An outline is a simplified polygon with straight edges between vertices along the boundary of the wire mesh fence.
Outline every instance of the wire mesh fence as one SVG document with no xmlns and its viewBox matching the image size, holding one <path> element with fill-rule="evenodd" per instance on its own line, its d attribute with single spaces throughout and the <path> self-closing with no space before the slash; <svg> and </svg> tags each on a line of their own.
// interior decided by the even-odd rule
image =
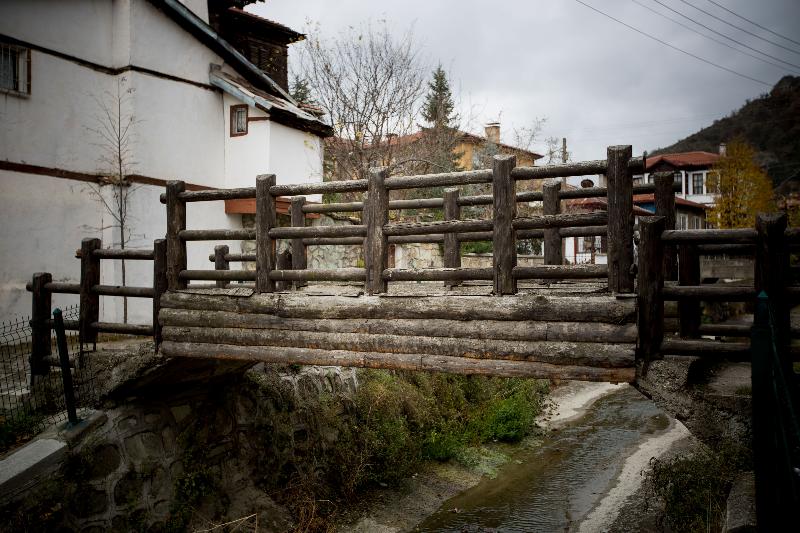
<svg viewBox="0 0 800 533">
<path fill-rule="evenodd" d="M 45 376 L 32 376 L 30 362 L 32 340 L 30 322 L 25 316 L 0 324 L 0 453 L 27 439 L 51 425 L 67 419 L 64 391 L 60 367 L 54 362 Z M 78 407 L 88 407 L 93 405 L 97 398 L 93 374 L 81 364 L 84 360 L 78 332 L 68 331 L 66 335 L 70 358 L 73 362 L 73 389 Z M 78 305 L 63 309 L 64 320 L 77 320 L 79 316 Z M 51 331 L 51 350 L 53 362 L 58 360 L 55 331 Z"/>
</svg>

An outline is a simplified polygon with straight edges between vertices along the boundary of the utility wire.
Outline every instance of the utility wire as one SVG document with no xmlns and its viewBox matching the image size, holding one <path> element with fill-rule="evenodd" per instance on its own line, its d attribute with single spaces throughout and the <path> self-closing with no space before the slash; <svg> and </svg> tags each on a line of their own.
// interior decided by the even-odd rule
<svg viewBox="0 0 800 533">
<path fill-rule="evenodd" d="M 727 43 L 709 36 L 705 34 L 646 5 L 636 0 L 630 0 L 634 3 L 664 18 L 712 41 L 743 54 L 779 68 L 786 71 L 786 67 L 739 49 Z M 712 32 L 749 49 L 786 64 L 795 68 L 795 73 L 800 72 L 800 65 L 795 65 L 751 47 L 698 22 L 664 4 L 657 0 L 652 0 L 660 5 L 696 24 L 701 26 Z"/>
<path fill-rule="evenodd" d="M 722 18 L 715 15 L 714 14 L 700 8 L 685 0 L 678 0 L 681 2 L 699 11 L 732 27 L 757 38 L 776 46 L 798 55 L 800 55 L 800 52 L 765 38 L 744 28 L 731 23 Z"/>
<path fill-rule="evenodd" d="M 709 2 L 743 20 L 778 37 L 782 38 L 793 43 L 800 45 L 800 42 L 794 40 L 790 38 L 778 33 L 773 31 L 766 27 L 752 20 L 746 18 L 733 11 L 722 5 L 713 0 L 706 0 Z"/>
<path fill-rule="evenodd" d="M 723 70 L 748 80 L 770 87 L 773 85 L 760 79 L 754 78 L 713 62 L 704 58 L 687 51 L 649 34 L 622 21 L 580 0 L 575 1 L 605 17 L 610 19 L 644 36 L 660 43 L 679 52 L 722 70 Z"/>
</svg>

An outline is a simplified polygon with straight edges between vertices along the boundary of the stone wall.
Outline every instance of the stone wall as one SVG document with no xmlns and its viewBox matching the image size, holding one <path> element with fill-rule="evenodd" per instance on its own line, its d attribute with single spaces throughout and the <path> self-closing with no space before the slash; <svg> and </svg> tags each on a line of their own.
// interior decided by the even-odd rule
<svg viewBox="0 0 800 533">
<path fill-rule="evenodd" d="M 325 459 L 324 450 L 337 439 L 335 429 L 327 423 L 341 413 L 357 385 L 355 370 L 336 367 L 304 367 L 295 369 L 258 365 L 245 372 L 181 391 L 170 390 L 143 398 L 126 398 L 123 404 L 106 408 L 106 420 L 71 450 L 61 469 L 62 481 L 33 489 L 38 496 L 28 503 L 32 516 L 42 501 L 53 501 L 47 508 L 58 509 L 57 523 L 66 530 L 81 531 L 175 530 L 204 528 L 257 513 L 260 531 L 285 531 L 291 527 L 291 515 L 271 499 L 266 490 L 283 485 L 302 469 L 318 468 Z M 327 406 L 341 411 L 332 414 Z"/>
</svg>

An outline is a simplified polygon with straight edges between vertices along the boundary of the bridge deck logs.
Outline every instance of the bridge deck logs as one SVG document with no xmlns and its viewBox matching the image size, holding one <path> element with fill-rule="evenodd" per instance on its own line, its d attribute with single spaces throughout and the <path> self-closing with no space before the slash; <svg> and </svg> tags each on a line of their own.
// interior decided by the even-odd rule
<svg viewBox="0 0 800 533">
<path fill-rule="evenodd" d="M 459 373 L 619 382 L 630 382 L 635 379 L 636 299 L 594 293 L 552 296 L 526 292 L 502 297 L 469 294 L 429 295 L 419 294 L 367 296 L 360 294 L 317 294 L 300 291 L 257 294 L 243 289 L 182 290 L 163 295 L 159 322 L 163 327 L 162 353 L 167 356 L 234 359 L 290 364 L 335 365 L 437 371 Z"/>
</svg>

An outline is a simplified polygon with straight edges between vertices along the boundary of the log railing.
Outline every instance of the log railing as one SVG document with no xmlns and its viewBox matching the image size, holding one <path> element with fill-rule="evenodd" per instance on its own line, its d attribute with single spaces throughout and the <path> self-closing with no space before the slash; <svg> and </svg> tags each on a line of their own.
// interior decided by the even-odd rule
<svg viewBox="0 0 800 533">
<path fill-rule="evenodd" d="M 292 282 L 299 286 L 311 281 L 363 281 L 369 294 L 383 293 L 390 281 L 442 281 L 450 287 L 468 280 L 492 280 L 495 294 L 515 294 L 518 280 L 607 278 L 612 293 L 632 293 L 634 289 L 633 248 L 633 194 L 655 192 L 659 196 L 659 183 L 633 186 L 631 174 L 644 170 L 644 158 L 632 158 L 630 146 L 610 146 L 606 160 L 538 167 L 516 167 L 514 156 L 495 156 L 492 169 L 412 176 L 388 176 L 383 169 L 373 169 L 367 179 L 277 186 L 274 175 L 258 176 L 256 187 L 225 190 L 186 191 L 183 182 L 170 182 L 161 200 L 167 205 L 168 284 L 172 290 L 185 288 L 191 280 L 215 281 L 220 288 L 232 281 L 254 282 L 257 292 L 272 292 L 283 287 L 279 282 Z M 190 230 L 186 228 L 186 203 L 243 198 L 256 199 L 256 223 L 254 229 L 228 230 Z M 388 245 L 403 243 L 443 243 L 444 268 L 408 270 L 388 268 Z M 312 245 L 363 245 L 365 269 L 307 270 L 306 247 Z M 597 235 L 609 237 L 608 265 L 562 265 L 562 239 Z M 256 251 L 250 254 L 231 254 L 228 248 L 217 247 L 209 260 L 214 262 L 215 270 L 188 270 L 186 264 L 186 242 L 201 240 L 254 240 Z M 574 190 L 563 189 L 555 181 L 545 181 L 541 192 L 516 192 L 516 182 L 605 173 L 609 186 Z M 493 241 L 493 265 L 491 269 L 461 268 L 460 243 L 481 240 Z M 516 249 L 517 239 L 543 238 L 546 268 L 517 266 Z M 362 225 L 306 227 L 305 213 L 362 212 Z M 443 208 L 443 221 L 403 223 L 390 222 L 389 211 L 415 208 Z M 582 214 L 561 212 L 561 200 L 576 198 L 606 198 L 609 210 Z M 315 205 L 306 203 L 302 195 L 321 194 L 340 192 L 365 192 L 363 201 Z M 390 190 L 449 186 L 442 198 L 389 200 Z M 291 227 L 277 226 L 276 198 L 291 196 Z M 466 220 L 461 217 L 461 206 L 492 205 L 490 220 Z M 531 217 L 517 217 L 518 202 L 542 201 L 544 214 Z M 492 195 L 462 196 L 458 187 L 474 184 L 492 184 Z M 291 243 L 289 266 L 279 266 L 276 241 L 285 239 Z M 230 270 L 230 262 L 255 262 L 255 271 Z M 669 193 L 675 196 L 670 175 Z"/>
<path fill-rule="evenodd" d="M 82 241 L 81 248 L 75 252 L 81 263 L 80 283 L 53 282 L 51 273 L 44 272 L 34 273 L 32 281 L 25 286 L 32 294 L 32 309 L 31 324 L 32 332 L 31 367 L 33 376 L 46 374 L 50 366 L 58 362 L 51 356 L 51 332 L 54 324 L 51 318 L 52 294 L 79 294 L 79 320 L 64 320 L 64 329 L 79 331 L 80 344 L 96 344 L 98 333 L 111 333 L 146 336 L 152 336 L 156 344 L 160 343 L 160 329 L 157 318 L 160 308 L 160 296 L 167 290 L 166 275 L 166 241 L 162 239 L 155 240 L 153 249 L 144 250 L 122 249 L 103 249 L 101 239 L 87 238 Z M 153 301 L 152 324 L 134 324 L 100 321 L 100 296 L 149 298 Z M 100 283 L 101 260 L 144 260 L 153 262 L 153 285 L 148 287 L 105 285 Z"/>
<path fill-rule="evenodd" d="M 664 230 L 665 219 L 661 217 L 641 217 L 639 223 L 639 277 L 638 282 L 640 347 L 644 360 L 650 360 L 665 355 L 724 356 L 746 360 L 750 359 L 749 344 L 745 342 L 724 342 L 706 338 L 710 336 L 739 337 L 750 337 L 750 325 L 703 324 L 701 320 L 701 302 L 725 301 L 753 303 L 762 291 L 768 294 L 782 332 L 791 332 L 789 321 L 789 305 L 798 299 L 800 287 L 790 286 L 789 269 L 789 246 L 799 239 L 795 231 L 786 229 L 786 216 L 762 214 L 757 217 L 756 228 L 749 229 Z M 718 254 L 754 255 L 753 285 L 701 284 L 700 265 L 701 257 Z M 679 322 L 679 335 L 675 337 L 668 336 L 664 326 L 664 302 L 677 301 Z M 678 260 L 676 265 L 667 263 L 667 252 L 671 247 Z M 670 280 L 669 272 L 678 271 L 677 280 Z M 664 269 L 654 269 L 647 266 L 664 263 Z M 791 354 L 786 338 L 786 353 Z"/>
</svg>

